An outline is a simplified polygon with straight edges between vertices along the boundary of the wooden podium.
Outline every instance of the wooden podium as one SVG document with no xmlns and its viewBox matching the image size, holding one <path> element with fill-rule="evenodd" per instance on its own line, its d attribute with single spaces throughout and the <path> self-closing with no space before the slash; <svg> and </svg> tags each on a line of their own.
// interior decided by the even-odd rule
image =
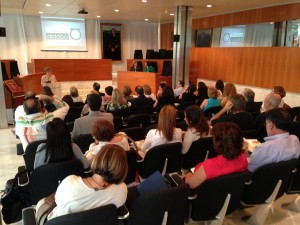
<svg viewBox="0 0 300 225">
<path fill-rule="evenodd" d="M 135 87 L 139 85 L 143 86 L 143 85 L 147 84 L 151 87 L 152 93 L 156 94 L 158 90 L 159 85 L 162 81 L 166 82 L 169 86 L 172 86 L 172 76 L 161 76 L 161 73 L 141 72 L 122 71 L 118 71 L 117 75 L 118 89 L 122 91 L 124 85 L 125 86 L 126 85 L 130 87 L 134 94 Z"/>
</svg>

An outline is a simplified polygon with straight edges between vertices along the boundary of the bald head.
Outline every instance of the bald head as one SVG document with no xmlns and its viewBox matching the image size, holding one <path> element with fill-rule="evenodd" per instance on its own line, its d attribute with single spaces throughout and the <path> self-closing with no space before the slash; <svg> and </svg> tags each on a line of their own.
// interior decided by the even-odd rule
<svg viewBox="0 0 300 225">
<path fill-rule="evenodd" d="M 39 101 L 38 98 L 32 97 L 31 97 L 27 99 L 23 102 L 23 107 L 25 112 L 27 115 L 34 114 L 40 112 L 41 112 L 41 106 Z"/>
<path fill-rule="evenodd" d="M 278 108 L 280 104 L 281 100 L 281 99 L 280 95 L 273 93 L 271 93 L 267 95 L 264 101 L 264 107 L 266 111 L 276 108 Z"/>
</svg>

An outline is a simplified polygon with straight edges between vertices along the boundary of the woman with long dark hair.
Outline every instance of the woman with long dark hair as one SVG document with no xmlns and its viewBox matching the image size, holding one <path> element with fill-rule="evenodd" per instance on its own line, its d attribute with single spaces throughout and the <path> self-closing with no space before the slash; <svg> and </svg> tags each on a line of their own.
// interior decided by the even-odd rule
<svg viewBox="0 0 300 225">
<path fill-rule="evenodd" d="M 47 124 L 46 129 L 47 136 L 46 143 L 43 143 L 38 146 L 37 151 L 35 158 L 34 164 L 34 168 L 50 163 L 61 162 L 71 160 L 77 158 L 82 162 L 84 169 L 89 169 L 89 164 L 87 160 L 78 146 L 74 143 L 72 143 L 71 138 L 70 132 L 68 130 L 67 126 L 63 120 L 59 118 L 55 118 Z"/>
</svg>

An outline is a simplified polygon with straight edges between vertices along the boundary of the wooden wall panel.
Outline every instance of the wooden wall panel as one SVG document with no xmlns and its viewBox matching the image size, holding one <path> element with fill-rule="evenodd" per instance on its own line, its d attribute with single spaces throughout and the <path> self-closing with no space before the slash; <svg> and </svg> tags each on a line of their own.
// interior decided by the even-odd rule
<svg viewBox="0 0 300 225">
<path fill-rule="evenodd" d="M 246 48 L 191 48 L 190 73 L 190 80 L 196 84 L 197 78 L 209 79 L 214 80 L 221 79 L 227 82 L 267 88 L 271 88 L 275 85 L 279 85 L 284 86 L 287 91 L 300 93 L 300 78 L 299 74 L 300 68 L 300 48 L 265 47 L 250 47 Z"/>
<path fill-rule="evenodd" d="M 174 23 L 169 23 L 165 24 L 161 24 L 161 48 L 163 49 L 172 50 L 173 48 L 173 37 Z"/>
<path fill-rule="evenodd" d="M 192 29 L 194 30 L 199 29 L 203 29 L 221 27 L 238 25 L 247 24 L 251 24 L 269 22 L 277 22 L 282 21 L 300 19 L 300 3 L 295 3 L 293 4 L 289 4 L 269 7 L 250 10 L 243 11 L 220 15 L 208 17 L 203 18 L 193 19 L 192 24 Z"/>
<path fill-rule="evenodd" d="M 43 72 L 45 67 L 49 67 L 52 69 L 52 73 L 55 74 L 58 82 L 65 81 L 102 80 L 112 80 L 112 61 L 107 59 L 32 59 L 32 63 L 34 66 L 34 72 Z"/>
</svg>

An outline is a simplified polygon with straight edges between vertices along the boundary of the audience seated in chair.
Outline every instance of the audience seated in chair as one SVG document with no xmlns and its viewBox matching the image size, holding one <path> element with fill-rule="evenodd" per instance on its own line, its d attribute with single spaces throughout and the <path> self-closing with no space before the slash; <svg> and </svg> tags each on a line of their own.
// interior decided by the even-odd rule
<svg viewBox="0 0 300 225">
<path fill-rule="evenodd" d="M 279 107 L 280 108 L 286 108 L 284 109 L 292 108 L 287 104 L 285 103 L 283 99 L 286 95 L 286 93 L 285 89 L 281 86 L 274 86 L 273 89 L 273 93 L 280 95 L 281 99 L 281 101 Z"/>
<path fill-rule="evenodd" d="M 190 85 L 190 86 L 186 88 L 186 89 L 183 93 L 179 95 L 178 99 L 180 102 L 181 109 L 185 109 L 188 106 L 196 103 L 196 98 L 197 98 L 195 94 L 194 93 L 196 90 L 196 86 L 193 84 Z M 185 105 L 186 107 L 183 106 Z"/>
<path fill-rule="evenodd" d="M 113 124 L 112 124 L 106 120 L 100 119 L 95 122 L 93 126 L 92 133 L 95 142 L 91 144 L 90 143 L 89 150 L 85 152 L 85 156 L 91 164 L 93 160 L 98 153 L 98 152 L 102 150 L 105 145 L 110 144 L 115 144 L 119 146 L 124 150 L 129 150 L 129 146 L 127 136 L 123 133 L 121 133 L 115 134 Z"/>
<path fill-rule="evenodd" d="M 221 104 L 219 99 L 218 98 L 218 92 L 216 88 L 214 87 L 209 86 L 208 89 L 207 94 L 208 92 L 208 99 L 204 99 L 201 105 L 200 104 L 200 108 L 204 111 L 203 112 L 212 107 L 220 106 Z"/>
<path fill-rule="evenodd" d="M 46 143 L 42 143 L 37 147 L 34 164 L 34 168 L 47 164 L 52 163 L 66 161 L 71 160 L 77 158 L 82 162 L 84 170 L 89 168 L 89 164 L 88 162 L 77 145 L 71 141 L 71 136 L 66 125 L 64 121 L 59 118 L 55 118 L 47 124 L 46 130 L 47 136 Z"/>
<path fill-rule="evenodd" d="M 255 96 L 255 92 L 252 89 L 246 88 L 242 91 L 241 95 L 245 96 L 247 104 L 246 105 L 246 112 L 260 112 L 261 106 L 262 106 L 262 102 L 255 102 L 254 100 Z"/>
<path fill-rule="evenodd" d="M 210 134 L 209 133 L 210 129 L 207 121 L 202 111 L 198 106 L 194 105 L 193 106 L 189 106 L 185 111 L 185 122 L 187 123 L 188 127 L 187 131 L 185 133 L 183 142 L 182 146 L 182 150 L 181 153 L 185 155 L 188 151 L 193 142 L 201 138 L 206 137 Z"/>
<path fill-rule="evenodd" d="M 176 128 L 176 111 L 174 107 L 170 105 L 167 105 L 162 108 L 160 112 L 157 129 L 150 130 L 147 134 L 145 141 L 142 146 L 140 152 L 139 150 L 139 154 L 143 157 L 149 149 L 155 146 L 168 143 L 178 142 L 182 142 L 182 131 L 178 128 Z"/>
<path fill-rule="evenodd" d="M 224 87 L 224 88 L 221 100 L 221 106 L 224 107 L 227 102 L 232 95 L 236 95 L 237 93 L 237 91 L 235 85 L 232 83 L 226 83 Z"/>
<path fill-rule="evenodd" d="M 120 89 L 115 88 L 112 93 L 112 96 L 110 101 L 106 106 L 106 110 L 107 112 L 111 112 L 119 110 L 126 109 L 128 108 L 126 99 L 123 96 L 119 90 Z"/>
<path fill-rule="evenodd" d="M 249 130 L 253 129 L 254 124 L 254 120 L 251 114 L 250 114 L 246 112 L 245 113 L 246 103 L 245 97 L 239 94 L 237 94 L 231 96 L 224 107 L 217 114 L 211 118 L 212 124 L 213 125 L 219 122 L 232 122 L 236 124 L 240 129 L 245 130 Z M 230 112 L 227 114 L 225 113 Z"/>
<path fill-rule="evenodd" d="M 243 137 L 241 129 L 238 126 L 231 122 L 222 122 L 214 125 L 211 131 L 213 138 L 214 142 L 214 147 L 215 151 L 219 153 L 217 157 L 205 160 L 203 163 L 199 163 L 195 168 L 194 174 L 188 172 L 185 177 L 185 182 L 190 185 L 190 188 L 194 189 L 200 185 L 206 180 L 212 179 L 216 177 L 233 173 L 246 171 L 248 166 L 247 158 L 243 148 Z"/>
<path fill-rule="evenodd" d="M 46 132 L 45 125 L 56 117 L 64 119 L 69 110 L 69 106 L 61 100 L 61 104 L 58 109 L 53 112 L 45 114 L 39 100 L 43 101 L 47 99 L 47 101 L 51 102 L 53 101 L 53 97 L 42 95 L 40 95 L 39 98 L 30 96 L 25 99 L 23 103 L 24 111 L 26 114 L 16 118 L 16 125 L 15 130 L 16 134 L 20 139 L 22 143 L 24 151 L 25 151 L 28 144 L 29 143 L 37 140 L 41 140 L 46 139 Z"/>
<path fill-rule="evenodd" d="M 83 102 L 81 97 L 79 95 L 78 90 L 75 86 L 71 86 L 70 89 L 70 95 L 72 98 L 74 103 L 75 102 Z"/>
<path fill-rule="evenodd" d="M 198 91 L 197 101 L 197 105 L 200 106 L 204 100 L 208 98 L 208 89 L 205 83 L 203 82 L 198 82 L 197 93 Z"/>
<path fill-rule="evenodd" d="M 99 94 L 89 94 L 87 98 L 87 105 L 89 109 L 90 113 L 86 116 L 81 117 L 75 120 L 74 125 L 73 131 L 71 132 L 72 140 L 81 134 L 86 134 L 90 133 L 94 124 L 96 120 L 102 119 L 106 120 L 113 124 L 113 115 L 110 113 L 100 112 L 101 100 L 101 98 Z"/>
<path fill-rule="evenodd" d="M 128 168 L 126 154 L 124 150 L 119 146 L 111 144 L 108 144 L 98 153 L 92 163 L 91 168 L 94 173 L 91 177 L 83 178 L 79 176 L 71 175 L 65 178 L 59 186 L 55 194 L 55 198 L 56 206 L 48 216 L 48 220 L 64 215 L 87 210 L 105 205 L 112 204 L 116 206 L 117 208 L 121 206 L 125 203 L 127 195 L 127 188 L 124 182 L 127 175 Z"/>
<path fill-rule="evenodd" d="M 266 117 L 265 124 L 268 137 L 265 138 L 265 142 L 255 148 L 255 149 L 249 158 L 249 164 L 248 171 L 253 172 L 260 167 L 267 164 L 277 162 L 284 161 L 295 158 L 298 158 L 300 154 L 300 146 L 299 139 L 294 135 L 290 135 L 288 132 L 289 127 L 291 122 L 291 118 L 287 110 L 280 108 L 276 108 L 266 112 Z"/>
<path fill-rule="evenodd" d="M 136 86 L 135 90 L 137 94 L 137 98 L 134 98 L 130 103 L 130 108 L 131 114 L 135 115 L 138 114 L 152 114 L 153 110 L 153 106 L 154 102 L 151 98 L 147 98 L 144 94 L 144 90 L 142 86 Z"/>
<path fill-rule="evenodd" d="M 157 98 L 154 104 L 154 107 L 157 112 L 159 112 L 163 106 L 168 105 L 174 105 L 175 101 L 174 92 L 173 94 L 173 89 L 170 87 L 169 86 L 160 84 L 160 86 L 163 86 L 163 88 L 159 89 L 159 92 L 161 92 L 157 94 Z"/>
<path fill-rule="evenodd" d="M 132 95 L 132 91 L 130 87 L 130 86 L 125 85 L 124 87 L 123 85 L 123 95 L 124 97 L 127 102 L 133 100 L 134 98 Z"/>
</svg>

